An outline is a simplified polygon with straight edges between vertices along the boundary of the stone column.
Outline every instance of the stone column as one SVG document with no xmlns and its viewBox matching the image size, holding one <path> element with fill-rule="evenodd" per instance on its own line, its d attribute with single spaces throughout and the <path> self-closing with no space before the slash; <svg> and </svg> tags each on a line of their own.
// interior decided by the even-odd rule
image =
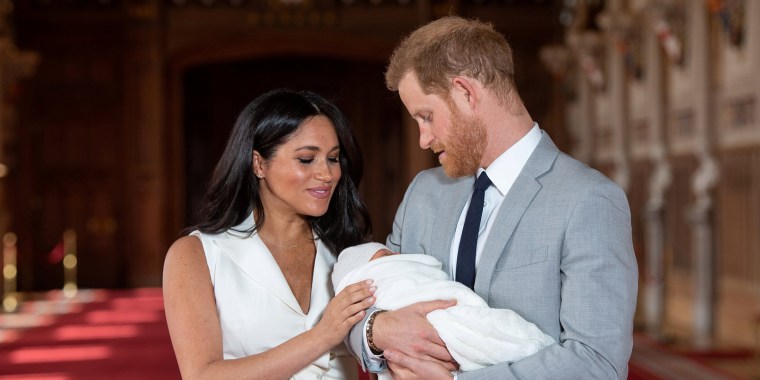
<svg viewBox="0 0 760 380">
<path fill-rule="evenodd" d="M 594 89 L 588 81 L 581 79 L 578 83 L 578 124 L 574 130 L 576 143 L 573 148 L 572 155 L 577 159 L 589 165 L 592 165 L 594 154 L 594 143 L 595 139 L 593 131 L 597 128 L 594 116 L 595 109 L 593 101 Z"/>
<path fill-rule="evenodd" d="M 613 0 L 608 2 L 605 12 L 599 16 L 597 21 L 605 32 L 605 40 L 607 55 L 604 59 L 609 62 L 608 89 L 610 96 L 611 110 L 610 114 L 611 122 L 611 145 L 610 149 L 614 173 L 612 178 L 624 191 L 628 191 L 630 180 L 630 168 L 627 145 L 628 119 L 625 65 L 623 56 L 618 50 L 617 46 L 631 27 L 632 20 L 630 15 L 624 10 L 620 1 Z"/>
<path fill-rule="evenodd" d="M 665 314 L 665 257 L 664 253 L 665 235 L 665 219 L 664 210 L 666 193 L 672 181 L 672 173 L 666 149 L 665 134 L 665 124 L 666 110 L 663 84 L 664 80 L 662 63 L 663 59 L 657 36 L 654 29 L 654 18 L 646 18 L 649 23 L 645 28 L 644 39 L 647 60 L 645 64 L 647 73 L 646 90 L 650 103 L 650 140 L 651 146 L 649 159 L 652 164 L 653 169 L 650 175 L 645 213 L 646 226 L 645 237 L 646 241 L 647 263 L 644 288 L 645 316 L 647 330 L 653 337 L 660 338 Z"/>
<path fill-rule="evenodd" d="M 710 52 L 709 17 L 707 6 L 701 2 L 687 2 L 689 6 L 688 11 L 693 25 L 691 38 L 693 45 L 691 60 L 695 71 L 694 91 L 696 144 L 694 153 L 699 166 L 691 178 L 691 186 L 695 200 L 689 211 L 689 221 L 692 227 L 693 250 L 695 255 L 694 278 L 695 293 L 694 306 L 694 343 L 699 348 L 707 348 L 712 345 L 715 321 L 715 292 L 716 288 L 715 271 L 715 247 L 713 235 L 713 205 L 714 191 L 720 171 L 713 155 L 713 138 L 711 128 L 713 121 L 710 68 L 711 56 Z"/>
<path fill-rule="evenodd" d="M 573 157 L 589 165 L 593 164 L 595 141 L 594 132 L 597 126 L 595 114 L 595 92 L 600 90 L 604 85 L 604 80 L 599 63 L 599 52 L 602 39 L 598 33 L 589 31 L 570 31 L 566 36 L 566 43 L 570 48 L 577 64 L 578 74 L 583 78 L 577 81 L 578 91 L 578 125 L 573 128 L 574 139 L 576 143 L 573 148 L 572 153 Z"/>
<path fill-rule="evenodd" d="M 548 115 L 546 122 L 555 128 L 560 127 L 563 129 L 552 129 L 553 133 L 552 140 L 562 149 L 567 149 L 569 145 L 568 136 L 571 132 L 573 128 L 577 127 L 577 119 L 575 110 L 578 103 L 577 96 L 570 95 L 566 90 L 575 83 L 570 77 L 573 64 L 572 59 L 572 54 L 569 48 L 562 44 L 549 44 L 541 47 L 539 53 L 539 57 L 542 63 L 552 75 L 553 81 L 551 88 L 551 97 Z M 576 93 L 577 90 L 570 90 Z"/>
<path fill-rule="evenodd" d="M 644 288 L 645 294 L 645 314 L 647 331 L 653 336 L 660 337 L 665 313 L 665 265 L 664 244 L 665 240 L 664 219 L 664 196 L 672 180 L 672 173 L 663 144 L 654 143 L 651 159 L 654 168 L 649 179 L 649 191 L 645 209 L 646 227 L 646 233 L 647 263 Z"/>
</svg>

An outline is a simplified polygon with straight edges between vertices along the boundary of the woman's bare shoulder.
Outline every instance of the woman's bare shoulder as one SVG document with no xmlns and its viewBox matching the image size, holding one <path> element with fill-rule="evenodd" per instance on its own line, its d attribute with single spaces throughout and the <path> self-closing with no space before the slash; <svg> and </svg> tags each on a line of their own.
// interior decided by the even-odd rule
<svg viewBox="0 0 760 380">
<path fill-rule="evenodd" d="M 203 247 L 200 238 L 194 235 L 188 235 L 179 238 L 172 244 L 168 251 L 168 254 L 176 253 L 174 254 L 190 252 L 203 253 Z"/>
<path fill-rule="evenodd" d="M 182 271 L 206 269 L 205 255 L 201 240 L 196 236 L 189 235 L 181 237 L 174 242 L 168 250 L 164 264 L 164 272 L 171 271 L 182 270 Z"/>
</svg>

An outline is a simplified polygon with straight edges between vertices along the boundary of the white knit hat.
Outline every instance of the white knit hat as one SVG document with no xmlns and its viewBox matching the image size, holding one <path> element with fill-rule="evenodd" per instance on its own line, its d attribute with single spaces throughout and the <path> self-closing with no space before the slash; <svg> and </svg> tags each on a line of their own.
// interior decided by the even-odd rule
<svg viewBox="0 0 760 380">
<path fill-rule="evenodd" d="M 382 249 L 389 249 L 384 244 L 373 242 L 369 242 L 344 249 L 339 255 L 332 274 L 332 282 L 335 289 L 337 290 L 341 280 L 351 271 L 369 262 L 373 255 L 378 251 Z"/>
</svg>

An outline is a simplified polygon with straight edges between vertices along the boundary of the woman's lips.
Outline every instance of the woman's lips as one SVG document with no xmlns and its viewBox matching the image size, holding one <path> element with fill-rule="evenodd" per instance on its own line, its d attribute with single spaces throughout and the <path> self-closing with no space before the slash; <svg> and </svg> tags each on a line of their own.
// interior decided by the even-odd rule
<svg viewBox="0 0 760 380">
<path fill-rule="evenodd" d="M 331 187 L 327 186 L 323 187 L 311 188 L 307 190 L 313 197 L 320 199 L 325 199 L 330 197 L 331 193 Z"/>
</svg>

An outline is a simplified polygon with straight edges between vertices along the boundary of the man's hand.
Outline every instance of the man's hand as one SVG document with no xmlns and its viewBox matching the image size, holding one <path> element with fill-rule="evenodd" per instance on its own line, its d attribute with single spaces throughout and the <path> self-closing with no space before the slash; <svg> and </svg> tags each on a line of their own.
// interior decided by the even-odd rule
<svg viewBox="0 0 760 380">
<path fill-rule="evenodd" d="M 453 378 L 451 371 L 438 363 L 430 361 L 417 359 L 406 355 L 398 351 L 392 350 L 385 350 L 384 355 L 387 360 L 388 367 L 394 380 L 419 379 L 430 380 L 443 379 L 448 380 Z"/>
<path fill-rule="evenodd" d="M 426 318 L 427 314 L 434 310 L 447 308 L 456 305 L 456 300 L 439 300 L 413 304 L 397 310 L 378 314 L 375 320 L 373 328 L 373 342 L 381 350 L 391 349 L 397 352 L 419 360 L 429 361 L 449 371 L 455 370 L 459 367 L 446 348 L 445 344 L 440 338 L 435 330 Z"/>
</svg>

